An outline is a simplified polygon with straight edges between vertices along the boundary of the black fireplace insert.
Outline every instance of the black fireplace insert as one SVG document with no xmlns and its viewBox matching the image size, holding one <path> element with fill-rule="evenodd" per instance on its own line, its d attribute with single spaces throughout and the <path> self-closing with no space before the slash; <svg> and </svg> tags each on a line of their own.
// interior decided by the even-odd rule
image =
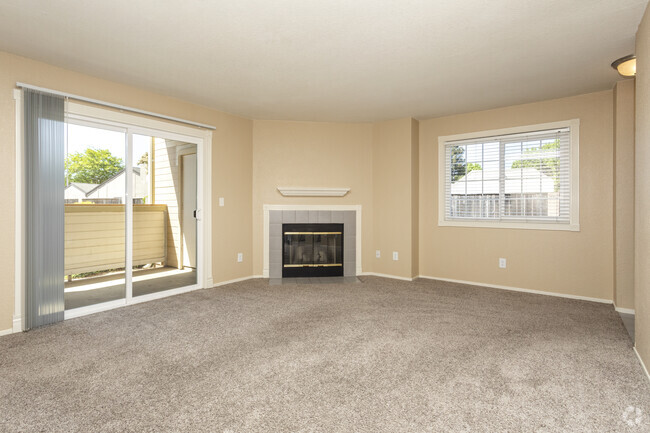
<svg viewBox="0 0 650 433">
<path fill-rule="evenodd" d="M 283 264 L 282 277 L 310 277 L 343 276 L 343 224 L 295 224 L 283 224 Z"/>
</svg>

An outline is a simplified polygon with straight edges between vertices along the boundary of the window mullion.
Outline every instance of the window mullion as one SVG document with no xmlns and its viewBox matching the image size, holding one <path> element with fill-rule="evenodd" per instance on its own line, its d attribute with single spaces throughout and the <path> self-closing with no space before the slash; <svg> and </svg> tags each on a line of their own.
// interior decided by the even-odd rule
<svg viewBox="0 0 650 433">
<path fill-rule="evenodd" d="M 485 142 L 481 146 L 481 202 L 480 200 L 481 206 L 481 213 L 480 218 L 484 218 L 488 215 L 485 211 L 486 204 L 485 195 L 485 169 L 484 171 L 485 165 Z"/>
<path fill-rule="evenodd" d="M 505 145 L 500 139 L 499 144 L 499 206 L 498 220 L 502 220 L 505 212 Z"/>
</svg>

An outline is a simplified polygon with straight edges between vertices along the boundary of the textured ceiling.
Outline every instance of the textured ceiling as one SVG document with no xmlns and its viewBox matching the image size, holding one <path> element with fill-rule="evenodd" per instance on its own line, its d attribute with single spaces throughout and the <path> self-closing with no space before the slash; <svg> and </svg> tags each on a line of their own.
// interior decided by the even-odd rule
<svg viewBox="0 0 650 433">
<path fill-rule="evenodd" d="M 254 118 L 333 121 L 371 121 L 402 117 L 424 118 L 497 107 L 608 89 L 620 78 L 609 66 L 610 62 L 634 51 L 634 37 L 648 0 L 265 0 L 202 1 L 198 0 L 121 0 L 99 1 L 65 0 L 3 0 L 0 4 L 0 49 L 88 74 L 144 88 L 228 112 Z"/>
</svg>

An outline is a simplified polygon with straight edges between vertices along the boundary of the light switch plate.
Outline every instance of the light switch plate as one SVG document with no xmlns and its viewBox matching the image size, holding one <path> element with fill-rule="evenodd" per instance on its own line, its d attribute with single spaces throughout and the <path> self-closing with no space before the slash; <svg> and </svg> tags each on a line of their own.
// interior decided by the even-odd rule
<svg viewBox="0 0 650 433">
<path fill-rule="evenodd" d="M 224 206 L 224 197 L 219 197 L 219 206 L 222 207 Z"/>
<path fill-rule="evenodd" d="M 501 268 L 505 269 L 506 267 L 506 258 L 499 258 L 499 268 Z"/>
<path fill-rule="evenodd" d="M 381 256 L 381 252 L 380 250 L 376 250 L 376 258 L 380 258 Z"/>
<path fill-rule="evenodd" d="M 237 262 L 243 262 L 243 253 L 238 253 L 237 256 Z"/>
<path fill-rule="evenodd" d="M 398 260 L 398 252 L 394 251 L 393 254 L 393 260 L 396 261 Z"/>
</svg>

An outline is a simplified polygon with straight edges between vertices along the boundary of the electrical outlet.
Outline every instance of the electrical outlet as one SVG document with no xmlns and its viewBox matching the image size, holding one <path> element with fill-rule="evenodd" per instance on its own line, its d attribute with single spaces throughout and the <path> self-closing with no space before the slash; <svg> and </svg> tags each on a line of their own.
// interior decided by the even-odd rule
<svg viewBox="0 0 650 433">
<path fill-rule="evenodd" d="M 380 258 L 381 256 L 381 252 L 380 250 L 376 250 L 376 258 Z"/>
<path fill-rule="evenodd" d="M 243 253 L 238 253 L 237 256 L 237 262 L 243 262 Z"/>
<path fill-rule="evenodd" d="M 224 204 L 225 202 L 224 197 L 219 197 L 219 206 L 222 207 L 226 204 Z"/>
<path fill-rule="evenodd" d="M 398 260 L 398 252 L 394 251 L 393 254 L 393 260 L 396 261 Z"/>
<path fill-rule="evenodd" d="M 499 258 L 499 268 L 501 268 L 505 269 L 506 267 L 506 258 Z"/>
</svg>

